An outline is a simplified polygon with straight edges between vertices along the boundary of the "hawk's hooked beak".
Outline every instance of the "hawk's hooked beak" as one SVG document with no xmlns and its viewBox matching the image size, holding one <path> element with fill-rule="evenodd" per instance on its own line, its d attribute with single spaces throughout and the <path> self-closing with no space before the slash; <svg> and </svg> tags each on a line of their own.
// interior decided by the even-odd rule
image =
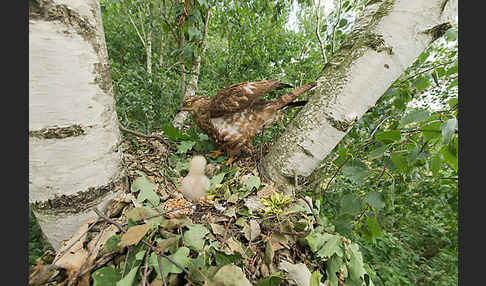
<svg viewBox="0 0 486 286">
<path fill-rule="evenodd" d="M 183 107 L 179 110 L 186 111 L 190 111 L 193 109 L 189 107 Z"/>
</svg>

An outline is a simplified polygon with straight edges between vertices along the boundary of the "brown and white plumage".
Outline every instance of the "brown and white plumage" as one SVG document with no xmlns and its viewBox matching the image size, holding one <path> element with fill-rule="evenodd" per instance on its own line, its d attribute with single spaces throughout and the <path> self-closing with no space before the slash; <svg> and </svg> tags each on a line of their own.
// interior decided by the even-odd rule
<svg viewBox="0 0 486 286">
<path fill-rule="evenodd" d="M 210 185 L 209 179 L 205 176 L 204 172 L 206 165 L 206 159 L 202 156 L 194 156 L 191 160 L 190 165 L 189 172 L 186 177 L 183 178 L 182 183 L 182 193 L 184 198 L 196 204 L 200 199 L 205 197 L 206 193 L 209 189 Z"/>
<path fill-rule="evenodd" d="M 289 87 L 291 85 L 280 83 L 280 79 L 274 79 L 255 82 L 245 82 L 231 85 L 222 89 L 216 96 L 212 98 L 200 96 L 193 96 L 186 99 L 183 103 L 183 110 L 190 111 L 196 124 L 207 133 L 213 142 L 219 145 L 232 157 L 239 155 L 242 150 L 251 151 L 251 139 L 255 136 L 266 126 L 273 122 L 279 111 L 288 106 L 292 105 L 291 102 L 303 93 L 316 85 L 315 81 L 300 87 L 272 101 L 267 101 L 262 98 L 265 94 L 278 89 Z"/>
</svg>

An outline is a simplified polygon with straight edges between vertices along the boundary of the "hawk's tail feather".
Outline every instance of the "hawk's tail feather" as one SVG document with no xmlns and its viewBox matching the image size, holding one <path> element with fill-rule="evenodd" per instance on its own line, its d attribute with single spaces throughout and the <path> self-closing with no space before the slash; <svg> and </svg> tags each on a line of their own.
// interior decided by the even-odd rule
<svg viewBox="0 0 486 286">
<path fill-rule="evenodd" d="M 276 88 L 276 90 L 278 90 L 286 88 L 293 88 L 295 87 L 291 85 L 286 83 L 279 83 Z"/>
<path fill-rule="evenodd" d="M 283 107 L 281 108 L 284 109 L 296 107 L 304 106 L 306 105 L 308 101 L 306 100 L 302 100 L 304 101 L 294 101 L 289 103 Z"/>
<path fill-rule="evenodd" d="M 318 82 L 310 82 L 310 83 L 299 87 L 286 94 L 285 94 L 276 100 L 276 105 L 278 109 L 283 108 L 294 100 L 299 96 L 310 89 L 316 86 Z"/>
</svg>

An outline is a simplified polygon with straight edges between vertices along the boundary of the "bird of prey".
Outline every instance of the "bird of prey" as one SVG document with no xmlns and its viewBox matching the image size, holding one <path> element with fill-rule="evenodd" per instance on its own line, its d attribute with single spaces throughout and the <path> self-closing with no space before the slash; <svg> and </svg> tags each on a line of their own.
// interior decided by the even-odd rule
<svg viewBox="0 0 486 286">
<path fill-rule="evenodd" d="M 292 103 L 297 97 L 313 87 L 316 86 L 316 82 L 312 82 L 306 85 L 301 86 L 282 96 L 272 101 L 268 101 L 262 98 L 266 94 L 279 89 L 293 87 L 289 84 L 281 83 L 279 79 L 273 79 L 253 82 L 245 82 L 231 85 L 224 88 L 213 98 L 197 95 L 189 97 L 182 102 L 182 110 L 189 111 L 192 115 L 194 121 L 203 131 L 207 133 L 213 143 L 220 146 L 230 157 L 228 164 L 243 151 L 252 154 L 252 148 L 251 139 L 274 121 L 280 111 L 285 108 L 301 105 L 297 103 Z"/>
</svg>

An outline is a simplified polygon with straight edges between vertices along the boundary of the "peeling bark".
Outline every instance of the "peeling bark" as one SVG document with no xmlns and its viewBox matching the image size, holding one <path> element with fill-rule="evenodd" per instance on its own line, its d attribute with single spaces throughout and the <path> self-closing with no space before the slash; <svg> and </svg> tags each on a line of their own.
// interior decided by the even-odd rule
<svg viewBox="0 0 486 286">
<path fill-rule="evenodd" d="M 267 180 L 276 182 L 284 192 L 294 193 L 293 178 L 297 176 L 309 176 L 347 133 L 354 122 L 373 106 L 379 98 L 389 87 L 437 37 L 443 34 L 449 26 L 448 22 L 453 17 L 454 9 L 442 8 L 443 0 L 383 0 L 370 3 L 357 20 L 351 32 L 341 47 L 326 66 L 308 103 L 299 113 L 281 136 L 270 149 L 263 162 L 264 176 Z M 451 0 L 447 5 L 458 1 Z"/>
</svg>

